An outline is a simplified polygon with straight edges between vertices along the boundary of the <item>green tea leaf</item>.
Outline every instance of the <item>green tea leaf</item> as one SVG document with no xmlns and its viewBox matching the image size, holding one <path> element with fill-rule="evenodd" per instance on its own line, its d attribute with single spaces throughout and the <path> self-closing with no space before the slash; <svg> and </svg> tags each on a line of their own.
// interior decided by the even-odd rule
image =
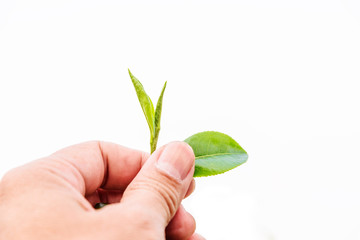
<svg viewBox="0 0 360 240">
<path fill-rule="evenodd" d="M 150 98 L 146 93 L 143 86 L 137 78 L 128 70 L 131 79 L 133 84 L 136 91 L 137 96 L 141 106 L 150 130 L 151 138 L 149 139 L 153 139 L 155 134 L 154 118 L 155 116 L 154 107 L 152 102 Z"/>
<path fill-rule="evenodd" d="M 165 82 L 165 83 L 162 90 L 158 100 L 155 112 L 155 121 L 154 119 L 155 130 L 154 137 L 151 142 L 151 153 L 153 153 L 156 149 L 156 147 L 160 130 L 160 124 L 162 109 L 162 105 L 164 92 L 167 84 L 167 82 Z"/>
<path fill-rule="evenodd" d="M 236 167 L 242 164 L 248 160 L 248 156 L 245 150 L 233 139 L 229 136 L 223 133 L 211 131 L 207 131 L 198 133 L 190 137 L 185 140 L 193 149 L 195 156 L 195 170 L 194 177 L 199 177 L 215 175 L 223 173 Z"/>
</svg>

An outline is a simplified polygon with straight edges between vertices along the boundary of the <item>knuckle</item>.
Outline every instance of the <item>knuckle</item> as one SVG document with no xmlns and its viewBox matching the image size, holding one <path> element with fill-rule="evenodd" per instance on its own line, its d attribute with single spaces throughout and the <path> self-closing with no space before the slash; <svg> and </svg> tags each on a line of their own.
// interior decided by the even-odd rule
<svg viewBox="0 0 360 240">
<path fill-rule="evenodd" d="M 134 236 L 134 232 L 139 237 L 135 239 L 141 239 L 156 240 L 161 239 L 162 232 L 158 230 L 162 229 L 161 222 L 154 219 L 154 215 L 151 211 L 147 211 L 147 209 L 143 209 L 136 206 L 126 206 L 126 210 L 122 211 L 120 222 L 116 222 L 116 226 L 122 227 L 127 226 L 121 231 L 116 231 L 117 234 L 120 234 L 118 239 L 125 239 L 123 236 L 129 236 L 126 239 L 130 239 L 130 236 Z M 119 229 L 117 228 L 110 228 L 113 229 Z"/>
<path fill-rule="evenodd" d="M 173 179 L 162 173 L 154 175 L 149 175 L 141 180 L 134 182 L 129 186 L 129 190 L 134 192 L 139 191 L 146 192 L 150 196 L 155 199 L 158 205 L 160 205 L 160 210 L 170 219 L 176 212 L 179 204 L 180 194 L 180 183 Z"/>
</svg>

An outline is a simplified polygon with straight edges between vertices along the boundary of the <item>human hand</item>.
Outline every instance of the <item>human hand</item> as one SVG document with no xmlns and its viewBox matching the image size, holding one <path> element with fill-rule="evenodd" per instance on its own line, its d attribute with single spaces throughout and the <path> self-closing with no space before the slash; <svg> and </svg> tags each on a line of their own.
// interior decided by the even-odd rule
<svg viewBox="0 0 360 240">
<path fill-rule="evenodd" d="M 146 153 L 126 148 L 113 143 L 97 142 L 88 142 L 63 149 L 47 157 L 14 169 L 7 173 L 0 182 L 0 239 L 53 240 L 62 239 L 75 240 L 98 240 L 102 239 L 111 240 L 162 240 L 166 239 L 187 240 L 200 240 L 204 238 L 194 233 L 195 229 L 195 219 L 180 206 L 183 198 L 190 194 L 194 188 L 193 174 L 194 170 L 194 156 L 191 147 L 181 142 L 171 143 L 157 150 L 150 156 Z M 99 210 L 92 208 L 98 202 L 113 203 Z"/>
</svg>

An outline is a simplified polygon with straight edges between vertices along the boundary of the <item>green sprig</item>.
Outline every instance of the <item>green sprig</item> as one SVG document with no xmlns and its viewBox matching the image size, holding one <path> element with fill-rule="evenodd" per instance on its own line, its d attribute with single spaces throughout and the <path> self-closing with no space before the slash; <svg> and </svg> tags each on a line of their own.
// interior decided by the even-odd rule
<svg viewBox="0 0 360 240">
<path fill-rule="evenodd" d="M 185 140 L 194 150 L 195 158 L 195 168 L 194 177 L 200 177 L 220 174 L 232 169 L 246 162 L 248 158 L 246 151 L 233 139 L 229 136 L 223 133 L 210 131 L 195 134 Z M 150 97 L 146 93 L 143 86 L 140 82 L 129 70 L 129 74 L 133 84 L 141 106 L 150 130 L 150 152 L 153 153 L 156 149 L 158 139 L 160 130 L 160 124 L 164 92 L 166 87 L 167 82 L 165 82 L 156 106 L 155 111 Z"/>
</svg>

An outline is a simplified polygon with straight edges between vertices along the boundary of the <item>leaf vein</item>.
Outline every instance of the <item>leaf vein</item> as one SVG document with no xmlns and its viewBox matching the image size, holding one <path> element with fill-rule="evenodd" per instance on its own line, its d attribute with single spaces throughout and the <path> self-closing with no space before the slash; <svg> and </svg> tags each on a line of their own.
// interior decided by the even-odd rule
<svg viewBox="0 0 360 240">
<path fill-rule="evenodd" d="M 217 153 L 215 154 L 210 154 L 198 156 L 196 156 L 196 159 L 204 158 L 209 157 L 215 156 L 230 155 L 241 155 L 246 153 Z"/>
</svg>

